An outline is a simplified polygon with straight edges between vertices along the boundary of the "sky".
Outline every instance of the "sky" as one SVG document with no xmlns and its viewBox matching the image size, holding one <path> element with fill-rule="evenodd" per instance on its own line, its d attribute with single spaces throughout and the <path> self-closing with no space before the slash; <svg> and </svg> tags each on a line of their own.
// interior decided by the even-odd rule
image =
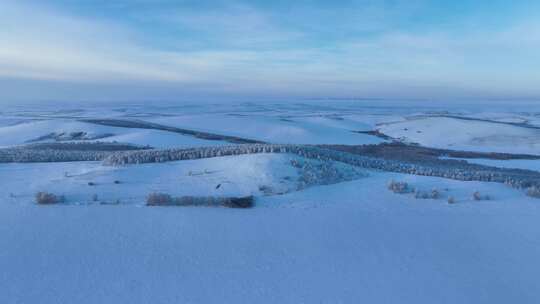
<svg viewBox="0 0 540 304">
<path fill-rule="evenodd" d="M 328 98 L 450 99 L 537 99 L 540 95 L 540 1 L 404 0 L 329 1 L 305 0 L 242 1 L 136 0 L 0 0 L 0 104 L 32 101 L 149 101 L 293 99 Z"/>
</svg>

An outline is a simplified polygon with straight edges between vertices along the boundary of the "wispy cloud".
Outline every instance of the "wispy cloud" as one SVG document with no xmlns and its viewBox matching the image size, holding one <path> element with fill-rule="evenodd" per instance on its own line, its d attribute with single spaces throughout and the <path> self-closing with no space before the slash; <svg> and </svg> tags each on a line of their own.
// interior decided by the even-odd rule
<svg viewBox="0 0 540 304">
<path fill-rule="evenodd" d="M 0 32 L 0 39 L 2 43 L 0 50 L 0 75 L 7 77 L 14 77 L 79 81 L 110 81 L 116 79 L 148 79 L 176 81 L 185 79 L 180 73 L 176 73 L 160 67 L 166 63 L 159 62 L 159 56 L 132 41 L 130 30 L 113 23 L 99 23 L 81 18 L 76 18 L 57 13 L 44 7 L 35 8 L 7 1 L 0 3 L 0 17 L 2 25 Z"/>
<path fill-rule="evenodd" d="M 24 4 L 7 0 L 0 3 L 0 77 L 6 79 L 23 79 L 31 81 L 49 81 L 111 85 L 175 86 L 184 91 L 194 89 L 212 94 L 276 94 L 297 96 L 332 95 L 426 96 L 456 92 L 467 94 L 489 95 L 504 94 L 540 95 L 540 56 L 536 51 L 540 46 L 540 24 L 533 20 L 519 20 L 502 28 L 484 28 L 448 31 L 438 28 L 420 30 L 393 26 L 391 19 L 403 19 L 416 6 L 409 6 L 407 10 L 390 9 L 372 4 L 344 16 L 344 20 L 336 20 L 337 26 L 327 23 L 334 14 L 313 8 L 300 12 L 269 11 L 244 4 L 225 4 L 213 11 L 192 8 L 150 12 L 133 18 L 167 29 L 154 32 L 168 39 L 164 44 L 159 37 L 150 37 L 148 30 L 118 20 L 70 14 L 49 7 Z M 358 17 L 363 14 L 371 17 L 364 20 Z M 304 23 L 293 18 L 306 18 Z M 126 98 L 133 96 L 126 90 Z"/>
</svg>

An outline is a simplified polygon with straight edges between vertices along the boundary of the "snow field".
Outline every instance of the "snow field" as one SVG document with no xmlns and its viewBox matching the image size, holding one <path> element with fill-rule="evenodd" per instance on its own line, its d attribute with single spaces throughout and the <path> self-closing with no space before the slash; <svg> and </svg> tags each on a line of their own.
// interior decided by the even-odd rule
<svg viewBox="0 0 540 304">
<path fill-rule="evenodd" d="M 314 303 L 354 303 L 360 300 L 375 303 L 453 303 L 462 302 L 485 303 L 535 303 L 539 298 L 536 278 L 540 268 L 536 258 L 540 252 L 540 230 L 536 229 L 540 210 L 537 202 L 501 185 L 485 183 L 466 183 L 426 177 L 413 177 L 382 173 L 365 179 L 327 186 L 316 187 L 284 195 L 263 197 L 258 208 L 247 210 L 204 208 L 165 208 L 126 206 L 73 206 L 0 205 L 0 266 L 2 270 L 0 302 L 41 303 L 75 302 L 80 303 L 239 303 Z M 391 179 L 403 180 L 416 185 L 447 187 L 456 193 L 468 193 L 472 187 L 494 194 L 496 201 L 447 204 L 443 201 L 416 200 L 411 196 L 397 195 L 386 190 L 385 182 Z"/>
<path fill-rule="evenodd" d="M 53 120 L 48 120 L 34 121 L 15 125 L 0 127 L 0 148 L 24 144 L 45 135 L 52 133 L 66 133 L 82 131 L 95 135 L 111 133 L 115 135 L 97 140 L 90 140 L 91 143 L 96 141 L 129 143 L 139 145 L 148 145 L 157 148 L 174 148 L 193 147 L 222 145 L 227 143 L 219 141 L 210 141 L 159 130 L 137 129 L 123 128 L 103 126 L 66 119 L 57 119 Z"/>
<path fill-rule="evenodd" d="M 484 152 L 522 153 L 525 154 L 540 154 L 540 130 L 531 129 L 515 126 L 486 122 L 462 120 L 453 118 L 441 117 L 428 117 L 424 118 L 412 119 L 402 122 L 383 124 L 378 127 L 379 131 L 394 138 L 401 139 L 406 142 L 417 143 L 424 146 L 447 149 Z"/>
</svg>

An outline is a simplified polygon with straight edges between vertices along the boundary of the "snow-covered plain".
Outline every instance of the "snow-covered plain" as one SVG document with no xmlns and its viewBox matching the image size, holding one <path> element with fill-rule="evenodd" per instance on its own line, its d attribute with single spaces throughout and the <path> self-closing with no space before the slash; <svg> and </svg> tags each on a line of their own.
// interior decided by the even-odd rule
<svg viewBox="0 0 540 304">
<path fill-rule="evenodd" d="M 534 129 L 511 125 L 481 121 L 457 119 L 450 117 L 418 117 L 399 122 L 382 124 L 378 127 L 379 131 L 394 138 L 402 140 L 406 142 L 419 144 L 438 148 L 473 151 L 486 152 L 520 153 L 527 154 L 540 154 L 540 129 Z"/>
<path fill-rule="evenodd" d="M 284 154 L 259 154 L 117 167 L 105 166 L 98 162 L 0 164 L 0 303 L 420 303 L 540 303 L 540 262 L 540 200 L 529 197 L 522 191 L 495 183 L 471 182 L 366 170 L 339 163 L 324 164 L 342 175 L 342 182 L 301 184 L 302 177 L 321 174 L 320 161 Z M 539 154 L 533 141 L 534 130 L 516 126 L 429 116 L 434 110 L 420 107 L 368 106 L 351 103 L 287 103 L 282 105 L 266 104 L 160 107 L 99 107 L 69 111 L 5 109 L 0 117 L 0 147 L 19 145 L 52 132 L 70 132 L 111 133 L 116 135 L 99 140 L 154 146 L 160 148 L 227 144 L 220 141 L 209 141 L 164 131 L 109 127 L 80 122 L 81 118 L 137 119 L 190 129 L 281 143 L 373 144 L 384 140 L 370 135 L 350 132 L 378 129 L 394 137 L 405 136 L 402 129 L 408 128 L 407 138 L 424 146 Z M 251 209 L 184 207 L 146 207 L 143 199 L 151 192 L 164 192 L 172 195 L 229 196 L 255 195 L 256 205 Z M 422 191 L 439 190 L 439 199 L 415 199 L 414 194 L 395 194 L 387 190 L 389 180 L 403 181 Z M 523 116 L 520 109 L 483 114 L 477 108 L 465 110 L 444 108 L 471 117 L 507 118 Z M 66 195 L 66 203 L 48 206 L 35 205 L 33 197 L 38 190 Z M 492 165 L 518 167 L 517 161 L 488 161 Z M 530 141 L 507 141 L 492 134 L 506 134 Z M 476 191 L 490 196 L 492 200 L 476 201 L 471 195 Z M 521 165 L 536 169 L 539 161 L 521 159 Z M 455 204 L 446 203 L 453 196 Z"/>
<path fill-rule="evenodd" d="M 264 115 L 268 113 L 249 115 L 244 114 L 234 115 L 213 114 L 170 117 L 161 117 L 149 120 L 162 124 L 195 129 L 195 130 L 215 132 L 222 134 L 244 137 L 274 143 L 319 144 L 327 143 L 330 137 L 333 143 L 340 144 L 375 144 L 384 141 L 369 135 L 354 133 L 352 131 L 364 131 L 372 129 L 369 124 L 351 120 L 338 116 L 316 114 L 306 117 L 302 116 L 274 115 Z"/>
</svg>

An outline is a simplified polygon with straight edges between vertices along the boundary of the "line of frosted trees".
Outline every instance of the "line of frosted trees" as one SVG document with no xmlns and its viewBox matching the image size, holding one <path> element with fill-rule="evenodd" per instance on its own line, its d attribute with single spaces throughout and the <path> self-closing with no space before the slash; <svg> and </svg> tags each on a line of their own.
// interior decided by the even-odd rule
<svg viewBox="0 0 540 304">
<path fill-rule="evenodd" d="M 540 185 L 540 173 L 531 171 L 499 168 L 461 163 L 449 166 L 429 163 L 424 164 L 371 157 L 307 145 L 252 144 L 206 147 L 183 149 L 151 150 L 143 150 L 123 152 L 101 151 L 53 150 L 41 150 L 20 148 L 0 149 L 0 162 L 55 162 L 78 161 L 99 161 L 103 160 L 105 165 L 120 165 L 167 162 L 172 161 L 208 158 L 213 157 L 261 153 L 291 153 L 302 157 L 327 161 L 337 161 L 363 168 L 418 175 L 442 177 L 451 179 L 467 181 L 481 181 L 505 183 L 517 188 L 527 188 Z"/>
<path fill-rule="evenodd" d="M 290 153 L 303 157 L 329 161 L 337 161 L 363 168 L 410 174 L 428 176 L 433 176 L 465 181 L 481 181 L 505 183 L 516 188 L 528 188 L 532 186 L 540 185 L 540 173 L 529 171 L 491 167 L 478 165 L 470 165 L 463 163 L 450 166 L 439 166 L 431 164 L 424 165 L 416 163 L 409 163 L 401 161 L 376 158 L 306 145 L 249 144 L 245 145 L 208 147 L 185 149 L 151 150 L 116 153 L 106 158 L 104 163 L 108 165 L 120 165 L 164 162 L 182 160 L 199 159 L 213 157 L 260 153 Z"/>
</svg>

